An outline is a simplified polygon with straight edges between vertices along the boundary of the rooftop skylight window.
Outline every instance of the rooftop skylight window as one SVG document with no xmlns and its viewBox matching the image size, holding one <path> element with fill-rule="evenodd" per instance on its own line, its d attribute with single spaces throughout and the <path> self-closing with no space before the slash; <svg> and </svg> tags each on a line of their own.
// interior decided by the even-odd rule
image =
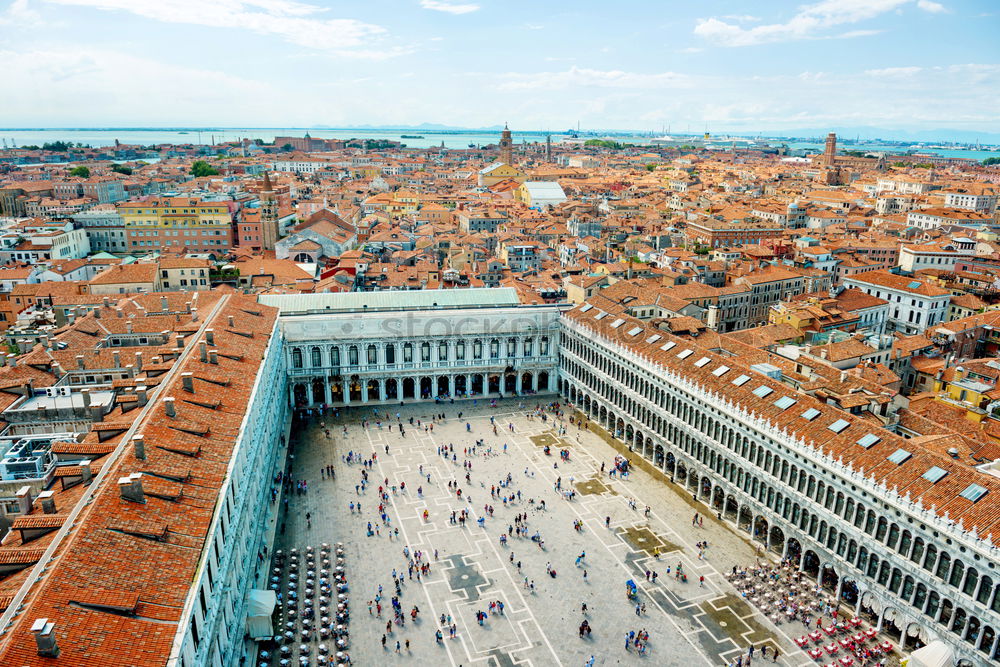
<svg viewBox="0 0 1000 667">
<path fill-rule="evenodd" d="M 703 357 L 696 361 L 694 365 L 699 368 L 703 367 L 711 361 L 711 359 L 707 357 Z"/>
<path fill-rule="evenodd" d="M 685 359 L 693 354 L 693 351 L 689 349 L 685 349 L 676 355 L 681 359 Z"/>
<path fill-rule="evenodd" d="M 820 411 L 814 408 L 809 408 L 800 416 L 808 421 L 812 421 L 822 413 Z"/>
<path fill-rule="evenodd" d="M 784 410 L 789 408 L 798 401 L 788 396 L 783 396 L 775 401 L 773 404 L 781 410 Z"/>
<path fill-rule="evenodd" d="M 712 371 L 712 374 L 717 377 L 720 377 L 730 370 L 730 368 L 726 366 L 722 365 Z"/>
<path fill-rule="evenodd" d="M 988 493 L 988 489 L 975 483 L 971 483 L 960 495 L 960 496 L 973 502 L 976 502 Z"/>
<path fill-rule="evenodd" d="M 624 320 L 620 318 L 619 318 L 612 322 L 611 327 L 616 329 L 621 326 L 624 322 Z"/>
<path fill-rule="evenodd" d="M 836 433 L 840 433 L 847 428 L 851 423 L 843 419 L 839 419 L 834 422 L 828 426 L 828 429 Z"/>
<path fill-rule="evenodd" d="M 750 380 L 750 376 L 743 374 L 738 377 L 732 381 L 732 385 L 741 386 Z"/>
<path fill-rule="evenodd" d="M 863 436 L 857 440 L 857 444 L 867 449 L 873 446 L 878 443 L 881 439 L 880 437 L 874 434 L 869 433 Z"/>
<path fill-rule="evenodd" d="M 772 388 L 765 385 L 761 385 L 753 391 L 754 395 L 763 398 L 774 392 Z"/>
<path fill-rule="evenodd" d="M 898 465 L 902 464 L 911 458 L 912 456 L 911 452 L 901 448 L 897 449 L 897 450 L 887 457 L 888 460 Z"/>
<path fill-rule="evenodd" d="M 922 475 L 924 479 L 933 483 L 936 483 L 946 476 L 949 472 L 937 466 L 934 466 Z"/>
<path fill-rule="evenodd" d="M 645 342 L 649 344 L 655 343 L 656 342 L 662 338 L 663 337 L 657 334 L 654 334 L 646 338 Z"/>
<path fill-rule="evenodd" d="M 635 336 L 636 335 L 642 331 L 642 327 L 634 327 L 628 331 L 627 335 L 631 336 Z"/>
</svg>

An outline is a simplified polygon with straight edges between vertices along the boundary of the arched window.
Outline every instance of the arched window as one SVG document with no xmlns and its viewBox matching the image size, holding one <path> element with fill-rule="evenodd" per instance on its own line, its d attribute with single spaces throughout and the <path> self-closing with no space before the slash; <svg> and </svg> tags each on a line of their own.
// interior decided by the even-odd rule
<svg viewBox="0 0 1000 667">
<path fill-rule="evenodd" d="M 516 356 L 516 339 L 512 337 L 507 340 L 507 356 L 508 358 Z"/>
<path fill-rule="evenodd" d="M 353 366 L 357 366 L 359 363 L 359 352 L 357 346 L 353 345 L 349 347 L 348 354 L 348 365 Z"/>
<path fill-rule="evenodd" d="M 495 359 L 499 358 L 499 351 L 500 349 L 499 340 L 494 338 L 490 340 L 490 358 Z"/>
<path fill-rule="evenodd" d="M 455 347 L 455 354 L 457 360 L 465 360 L 465 340 L 458 340 Z"/>
<path fill-rule="evenodd" d="M 367 365 L 373 365 L 377 364 L 377 347 L 373 344 L 369 344 L 367 348 L 366 357 L 367 355 Z"/>
<path fill-rule="evenodd" d="M 524 356 L 528 357 L 532 356 L 533 352 L 533 338 L 526 338 L 523 344 Z"/>
<path fill-rule="evenodd" d="M 385 351 L 386 365 L 395 365 L 395 344 L 387 344 Z"/>
<path fill-rule="evenodd" d="M 303 367 L 303 363 L 302 352 L 300 348 L 292 348 L 292 364 L 293 368 L 297 369 L 301 369 Z"/>
<path fill-rule="evenodd" d="M 483 351 L 483 345 L 481 339 L 476 339 L 473 343 L 473 359 L 482 359 Z"/>
<path fill-rule="evenodd" d="M 542 336 L 540 344 L 540 356 L 547 356 L 549 353 L 549 338 L 546 336 Z"/>
<path fill-rule="evenodd" d="M 438 348 L 438 359 L 442 361 L 448 361 L 448 346 L 446 341 L 440 341 Z"/>
<path fill-rule="evenodd" d="M 339 366 L 341 362 L 340 355 L 340 351 L 339 347 L 335 346 L 330 348 L 331 361 L 331 365 L 335 366 Z"/>
<path fill-rule="evenodd" d="M 404 344 L 403 349 L 403 363 L 412 363 L 413 359 L 413 348 L 412 344 L 408 342 Z"/>
<path fill-rule="evenodd" d="M 315 346 L 310 349 L 311 359 L 311 367 L 318 367 L 322 366 L 322 360 L 320 348 Z"/>
<path fill-rule="evenodd" d="M 421 344 L 420 350 L 421 358 L 421 362 L 426 362 L 430 361 L 430 343 L 426 341 Z"/>
</svg>

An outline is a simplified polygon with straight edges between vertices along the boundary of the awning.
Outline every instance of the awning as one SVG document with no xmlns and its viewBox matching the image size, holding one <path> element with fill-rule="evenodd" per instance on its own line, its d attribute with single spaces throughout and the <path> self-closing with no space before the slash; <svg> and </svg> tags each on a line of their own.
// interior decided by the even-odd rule
<svg viewBox="0 0 1000 667">
<path fill-rule="evenodd" d="M 954 660 L 954 652 L 945 644 L 941 640 L 937 640 L 915 651 L 907 658 L 901 662 L 908 667 L 947 667 L 953 664 Z"/>
<path fill-rule="evenodd" d="M 255 640 L 273 637 L 274 633 L 271 621 L 272 614 L 276 605 L 276 595 L 274 591 L 268 590 L 254 590 L 249 591 L 247 618 L 247 627 L 250 637 Z"/>
</svg>

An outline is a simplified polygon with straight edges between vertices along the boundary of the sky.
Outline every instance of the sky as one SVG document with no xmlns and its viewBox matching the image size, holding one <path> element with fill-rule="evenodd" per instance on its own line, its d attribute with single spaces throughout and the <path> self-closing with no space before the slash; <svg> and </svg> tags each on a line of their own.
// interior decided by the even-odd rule
<svg viewBox="0 0 1000 667">
<path fill-rule="evenodd" d="M 822 0 L 815 2 L 720 0 L 685 1 L 375 0 L 336 3 L 329 0 L 0 0 L 0 127 L 284 127 L 442 124 L 474 128 L 508 122 L 514 129 L 560 131 L 580 123 L 582 128 L 686 131 L 775 132 L 804 128 L 867 126 L 907 130 L 1000 131 L 1000 3 L 995 0 Z"/>
</svg>

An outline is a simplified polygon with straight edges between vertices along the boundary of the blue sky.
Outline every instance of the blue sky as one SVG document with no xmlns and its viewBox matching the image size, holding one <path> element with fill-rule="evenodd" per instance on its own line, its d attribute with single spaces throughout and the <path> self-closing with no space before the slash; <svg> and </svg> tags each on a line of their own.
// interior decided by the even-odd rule
<svg viewBox="0 0 1000 667">
<path fill-rule="evenodd" d="M 0 127 L 221 125 L 226 126 L 394 125 L 430 122 L 473 127 L 508 122 L 515 128 L 560 130 L 580 122 L 584 128 L 660 129 L 754 132 L 837 126 L 1000 131 L 1000 3 L 987 0 L 821 0 L 817 2 L 674 1 L 369 0 L 361 3 L 319 0 L 0 0 L 0 86 L 5 92 L 0 109 Z"/>
</svg>

